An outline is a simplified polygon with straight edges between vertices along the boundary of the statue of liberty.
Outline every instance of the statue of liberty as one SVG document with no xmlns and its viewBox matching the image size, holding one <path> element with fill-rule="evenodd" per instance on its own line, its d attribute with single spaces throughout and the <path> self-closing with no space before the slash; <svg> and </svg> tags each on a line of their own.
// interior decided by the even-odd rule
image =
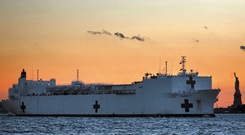
<svg viewBox="0 0 245 135">
<path fill-rule="evenodd" d="M 236 73 L 234 73 L 235 79 L 236 79 L 235 84 L 235 89 L 237 93 L 240 93 L 239 86 L 239 80 L 237 76 L 236 77 Z"/>
<path fill-rule="evenodd" d="M 239 80 L 237 76 L 236 77 L 236 73 L 234 73 L 235 79 L 236 79 L 235 82 L 235 90 L 234 97 L 234 101 L 232 106 L 235 108 L 238 106 L 242 105 L 241 95 L 242 97 L 239 87 Z"/>
</svg>

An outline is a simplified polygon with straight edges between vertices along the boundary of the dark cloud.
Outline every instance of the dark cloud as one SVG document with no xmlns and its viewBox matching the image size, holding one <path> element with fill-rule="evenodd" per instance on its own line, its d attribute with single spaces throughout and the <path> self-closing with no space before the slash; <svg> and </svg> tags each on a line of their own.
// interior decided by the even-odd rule
<svg viewBox="0 0 245 135">
<path fill-rule="evenodd" d="M 122 39 L 128 39 L 128 37 L 125 37 L 124 34 L 118 32 L 117 31 L 114 35 Z"/>
<path fill-rule="evenodd" d="M 102 28 L 102 33 L 106 35 L 113 35 L 111 33 L 103 29 Z"/>
<path fill-rule="evenodd" d="M 130 38 L 126 36 L 122 33 L 118 32 L 114 33 L 114 35 L 115 36 L 121 39 L 127 39 L 134 40 L 143 41 L 141 42 L 145 41 L 146 38 L 144 37 L 139 36 L 141 35 L 135 36 L 133 36 Z M 109 32 L 103 29 L 101 30 L 103 31 L 88 31 L 86 32 L 92 35 L 106 35 L 113 36 L 112 33 Z M 147 39 L 149 39 L 148 37 Z"/>
<path fill-rule="evenodd" d="M 138 35 L 139 36 L 134 36 L 131 38 L 132 40 L 135 39 L 139 41 L 144 41 L 145 39 L 145 38 Z"/>
<path fill-rule="evenodd" d="M 89 33 L 93 35 L 102 34 L 102 32 L 96 31 L 87 31 L 87 33 Z"/>
<path fill-rule="evenodd" d="M 87 33 L 89 33 L 93 35 L 99 35 L 103 34 L 108 35 L 113 35 L 111 33 L 103 29 L 101 30 L 103 31 L 87 31 Z"/>
<path fill-rule="evenodd" d="M 245 51 L 245 46 L 240 46 L 240 49 Z"/>
</svg>

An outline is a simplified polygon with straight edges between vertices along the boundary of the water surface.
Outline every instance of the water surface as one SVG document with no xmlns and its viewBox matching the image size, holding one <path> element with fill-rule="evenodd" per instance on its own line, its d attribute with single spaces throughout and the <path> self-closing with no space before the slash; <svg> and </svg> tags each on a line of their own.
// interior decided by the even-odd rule
<svg viewBox="0 0 245 135">
<path fill-rule="evenodd" d="M 158 118 L 148 117 L 141 118 L 141 117 L 130 118 L 112 117 L 100 117 L 102 118 L 94 117 L 23 117 L 11 116 L 3 114 L 0 117 L 0 134 L 53 134 L 148 134 L 170 134 L 174 135 L 195 134 L 202 135 L 206 134 L 215 135 L 228 135 L 226 134 L 245 135 L 245 114 L 219 114 L 214 117 L 182 117 L 162 117 Z"/>
</svg>

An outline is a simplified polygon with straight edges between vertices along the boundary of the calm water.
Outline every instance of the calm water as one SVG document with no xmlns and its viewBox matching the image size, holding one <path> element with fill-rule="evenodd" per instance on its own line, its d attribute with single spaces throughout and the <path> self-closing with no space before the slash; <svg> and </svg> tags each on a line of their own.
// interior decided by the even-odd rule
<svg viewBox="0 0 245 135">
<path fill-rule="evenodd" d="M 200 135 L 204 134 L 219 135 L 231 135 L 229 134 L 244 135 L 245 133 L 245 114 L 224 114 L 216 115 L 216 117 L 188 118 L 171 117 L 169 118 L 154 118 L 150 117 L 144 118 L 102 118 L 80 117 L 20 117 L 4 115 L 0 115 L 0 134 L 53 134 L 148 134 L 170 134 L 174 135 L 185 134 L 196 134 Z"/>
</svg>

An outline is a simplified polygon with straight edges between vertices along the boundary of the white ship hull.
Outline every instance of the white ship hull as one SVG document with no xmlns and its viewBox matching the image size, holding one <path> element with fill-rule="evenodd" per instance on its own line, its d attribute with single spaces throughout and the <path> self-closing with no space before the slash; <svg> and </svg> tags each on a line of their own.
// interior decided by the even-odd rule
<svg viewBox="0 0 245 135">
<path fill-rule="evenodd" d="M 179 94 L 168 94 L 158 93 L 151 95 L 146 96 L 143 94 L 150 94 L 148 93 L 141 93 L 133 95 L 125 95 L 107 94 L 99 95 L 101 94 L 93 95 L 71 95 L 49 96 L 24 96 L 19 100 L 15 100 L 11 101 L 9 100 L 3 101 L 3 106 L 10 112 L 16 115 L 25 115 L 32 116 L 30 115 L 41 116 L 200 116 L 205 115 L 214 116 L 213 111 L 213 105 L 220 90 L 202 90 L 191 93 Z M 185 108 L 185 101 L 188 101 Z M 96 100 L 97 102 L 97 110 L 96 107 Z"/>
<path fill-rule="evenodd" d="M 12 88 L 9 89 L 9 99 L 1 102 L 7 111 L 16 115 L 24 116 L 28 115 L 47 116 L 45 115 L 56 116 L 64 115 L 62 116 L 198 116 L 207 115 L 214 116 L 213 112 L 213 108 L 216 98 L 220 91 L 219 89 L 213 90 L 212 87 L 212 76 L 198 76 L 198 72 L 194 73 L 191 69 L 190 73 L 187 73 L 184 65 L 185 61 L 185 57 L 182 57 L 182 72 L 177 75 L 170 75 L 158 73 L 157 75 L 146 73 L 141 82 L 133 82 L 132 84 L 114 85 L 84 84 L 79 81 L 74 82 L 70 85 L 64 85 L 62 86 L 56 85 L 56 80 L 52 79 L 48 81 L 39 80 L 35 81 L 31 80 L 26 80 L 26 72 L 23 70 L 19 79 L 18 84 L 14 84 Z"/>
</svg>

